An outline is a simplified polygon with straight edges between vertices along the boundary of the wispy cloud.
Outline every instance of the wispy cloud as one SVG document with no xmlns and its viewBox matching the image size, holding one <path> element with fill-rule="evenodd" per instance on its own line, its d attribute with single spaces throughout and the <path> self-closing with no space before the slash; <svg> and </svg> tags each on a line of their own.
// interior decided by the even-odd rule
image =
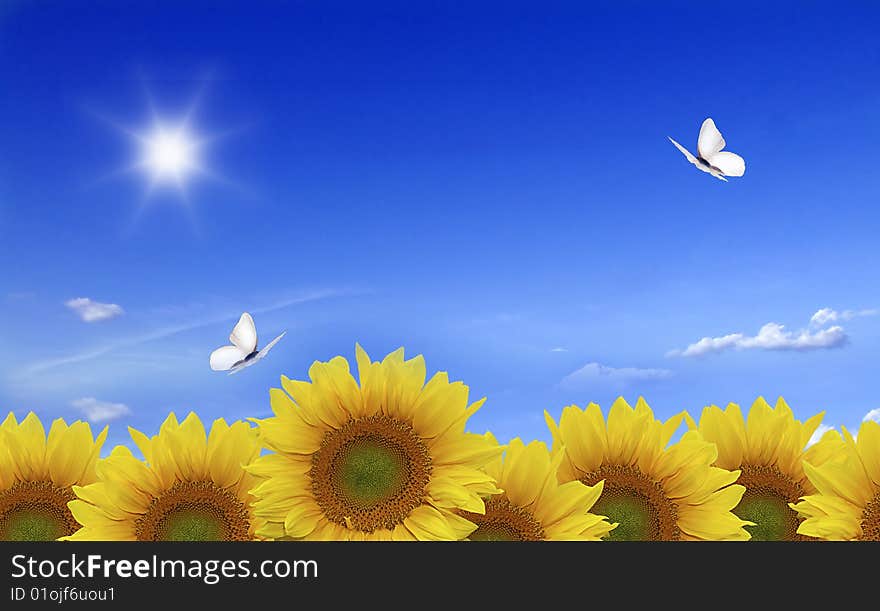
<svg viewBox="0 0 880 611">
<path fill-rule="evenodd" d="M 625 383 L 639 381 L 662 380 L 672 376 L 673 372 L 667 369 L 639 368 L 630 367 L 616 368 L 595 362 L 591 362 L 564 377 L 559 384 L 564 388 L 579 388 L 601 380 Z"/>
<path fill-rule="evenodd" d="M 97 322 L 114 318 L 122 315 L 124 312 L 123 308 L 117 304 L 111 303 L 103 303 L 91 300 L 90 298 L 81 297 L 68 300 L 65 304 L 68 308 L 75 312 L 82 320 L 88 323 Z"/>
<path fill-rule="evenodd" d="M 840 325 L 835 325 L 826 329 L 815 329 L 816 326 L 823 326 L 829 322 L 840 319 L 842 315 L 825 307 L 814 314 L 809 323 L 814 329 L 804 329 L 797 331 L 786 331 L 785 326 L 775 322 L 769 322 L 758 330 L 757 335 L 747 335 L 743 333 L 730 333 L 716 337 L 705 337 L 683 349 L 670 350 L 665 355 L 686 357 L 720 353 L 729 350 L 793 350 L 801 352 L 812 350 L 824 350 L 841 347 L 849 341 L 849 337 Z M 862 317 L 868 314 L 855 314 Z"/>
<path fill-rule="evenodd" d="M 71 405 L 81 411 L 89 421 L 95 423 L 108 422 L 132 413 L 128 406 L 122 403 L 116 403 L 97 400 L 95 397 L 84 397 L 73 401 L 72 400 Z"/>
<path fill-rule="evenodd" d="M 568 349 L 563 347 L 555 347 L 550 350 L 550 352 L 559 353 L 568 352 Z"/>
<path fill-rule="evenodd" d="M 29 291 L 20 291 L 18 292 L 11 292 L 6 294 L 5 297 L 6 301 L 11 302 L 16 302 L 31 299 L 37 295 L 33 292 Z"/>
<path fill-rule="evenodd" d="M 241 312 L 227 312 L 221 315 L 203 318 L 173 326 L 168 326 L 140 335 L 122 339 L 109 344 L 66 356 L 32 363 L 20 371 L 20 375 L 28 377 L 64 366 L 88 361 L 98 358 L 123 348 L 128 348 L 167 338 L 178 334 L 236 319 L 240 316 Z M 308 293 L 300 296 L 282 299 L 264 306 L 248 310 L 253 314 L 266 313 L 309 302 L 345 295 L 350 295 L 350 292 L 334 290 L 324 290 Z"/>
<path fill-rule="evenodd" d="M 847 310 L 839 311 L 825 307 L 819 310 L 811 316 L 810 324 L 815 327 L 821 327 L 831 322 L 848 321 L 858 317 L 863 317 L 874 316 L 880 314 L 880 310 L 876 309 Z"/>
<path fill-rule="evenodd" d="M 514 323 L 522 322 L 525 318 L 523 314 L 514 312 L 497 312 L 492 314 L 471 319 L 465 322 L 465 325 L 481 327 L 483 326 L 510 325 Z"/>
</svg>

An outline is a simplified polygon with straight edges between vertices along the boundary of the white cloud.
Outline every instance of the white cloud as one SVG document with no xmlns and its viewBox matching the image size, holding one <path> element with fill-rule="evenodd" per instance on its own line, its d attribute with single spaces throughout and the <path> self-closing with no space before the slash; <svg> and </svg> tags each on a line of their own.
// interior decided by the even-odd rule
<svg viewBox="0 0 880 611">
<path fill-rule="evenodd" d="M 71 401 L 71 405 L 83 412 L 88 420 L 95 423 L 108 422 L 130 414 L 131 410 L 125 404 L 100 401 L 93 397 L 85 397 Z"/>
<path fill-rule="evenodd" d="M 103 303 L 94 301 L 89 298 L 81 297 L 66 301 L 65 305 L 72 310 L 84 321 L 88 323 L 111 319 L 122 315 L 124 311 L 121 306 L 111 303 Z"/>
<path fill-rule="evenodd" d="M 839 316 L 838 312 L 829 308 L 823 308 L 815 312 L 810 321 L 811 325 L 818 326 L 823 326 L 829 322 L 832 322 L 838 320 Z"/>
<path fill-rule="evenodd" d="M 673 350 L 668 352 L 666 356 L 698 356 L 714 352 L 721 352 L 727 349 L 736 347 L 744 339 L 744 335 L 739 333 L 716 337 L 705 337 L 690 345 L 685 350 Z"/>
<path fill-rule="evenodd" d="M 673 375 L 672 371 L 664 369 L 646 369 L 629 367 L 617 368 L 608 366 L 595 362 L 591 362 L 564 377 L 560 383 L 561 387 L 575 388 L 599 380 L 605 380 L 623 383 L 629 382 L 667 379 Z"/>
<path fill-rule="evenodd" d="M 739 345 L 745 349 L 756 348 L 771 350 L 809 350 L 839 347 L 848 339 L 842 327 L 835 326 L 812 333 L 805 330 L 796 333 L 785 331 L 784 326 L 776 323 L 768 323 L 761 328 L 757 336 L 743 338 Z"/>
<path fill-rule="evenodd" d="M 813 326 L 820 327 L 832 322 L 853 320 L 852 319 L 858 317 L 874 316 L 880 314 L 880 310 L 874 309 L 850 310 L 837 311 L 827 307 L 819 310 L 811 317 L 810 324 Z"/>
<path fill-rule="evenodd" d="M 834 430 L 834 427 L 823 424 L 820 424 L 811 437 L 807 443 L 807 447 L 811 446 L 818 442 L 825 433 L 829 431 Z"/>
<path fill-rule="evenodd" d="M 842 430 L 842 427 L 837 427 L 820 424 L 808 442 L 807 447 L 811 446 L 819 441 L 825 432 L 832 430 Z M 872 421 L 880 423 L 880 408 L 876 408 L 866 413 L 862 419 L 862 422 Z M 861 423 L 852 426 L 844 425 L 847 430 L 855 440 L 858 438 L 858 434 Z"/>
<path fill-rule="evenodd" d="M 874 409 L 866 413 L 861 422 L 872 421 L 880 423 L 880 408 Z"/>
<path fill-rule="evenodd" d="M 567 349 L 563 347 L 555 347 L 550 350 L 550 351 L 556 353 L 568 352 L 568 349 Z"/>
<path fill-rule="evenodd" d="M 848 337 L 841 326 L 835 326 L 813 332 L 806 330 L 796 332 L 786 331 L 784 325 L 772 322 L 764 325 L 755 336 L 748 336 L 741 333 L 736 333 L 718 337 L 705 337 L 681 350 L 670 351 L 666 356 L 677 356 L 688 357 L 701 356 L 712 353 L 719 353 L 730 349 L 743 350 L 750 349 L 807 351 L 840 347 L 848 341 Z"/>
</svg>

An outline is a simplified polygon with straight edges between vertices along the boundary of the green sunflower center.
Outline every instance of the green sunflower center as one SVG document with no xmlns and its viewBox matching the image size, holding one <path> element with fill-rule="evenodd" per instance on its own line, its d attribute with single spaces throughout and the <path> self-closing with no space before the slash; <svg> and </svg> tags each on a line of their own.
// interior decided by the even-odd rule
<svg viewBox="0 0 880 611">
<path fill-rule="evenodd" d="M 533 516 L 530 512 L 523 508 L 512 504 L 507 498 L 495 496 L 485 502 L 485 514 L 478 514 L 467 512 L 460 512 L 462 516 L 477 525 L 477 529 L 468 537 L 472 541 L 537 541 L 544 540 L 545 536 L 542 526 Z"/>
<path fill-rule="evenodd" d="M 645 475 L 636 466 L 614 465 L 602 465 L 598 470 L 583 475 L 581 481 L 590 486 L 596 485 L 600 481 L 604 480 L 603 492 L 598 500 L 590 510 L 593 514 L 606 516 L 609 521 L 619 525 L 607 534 L 605 540 L 624 541 L 645 541 L 680 540 L 681 532 L 678 526 L 677 506 L 666 495 L 661 484 Z"/>
<path fill-rule="evenodd" d="M 423 503 L 431 471 L 431 460 L 426 446 L 409 424 L 385 415 L 374 415 L 349 421 L 340 428 L 325 433 L 321 446 L 312 456 L 310 475 L 315 500 L 328 519 L 339 524 L 365 532 L 373 532 L 379 529 L 392 529 L 399 524 L 417 507 Z"/>
<path fill-rule="evenodd" d="M 797 534 L 799 520 L 796 512 L 789 507 L 788 503 L 796 503 L 805 493 L 801 485 L 783 473 L 775 466 L 764 466 L 742 465 L 741 474 L 737 482 L 745 487 L 746 491 L 737 507 L 733 509 L 733 513 L 743 520 L 754 522 L 755 526 L 744 526 L 751 535 L 751 540 L 760 541 L 786 541 L 803 540 L 807 538 Z"/>
<path fill-rule="evenodd" d="M 862 533 L 859 539 L 865 541 L 880 541 L 880 494 L 877 494 L 866 506 L 862 514 L 861 527 Z"/>
<path fill-rule="evenodd" d="M 18 482 L 0 494 L 0 541 L 48 541 L 72 534 L 80 528 L 67 506 L 68 502 L 76 498 L 70 488 L 58 488 L 50 482 Z"/>
<path fill-rule="evenodd" d="M 165 516 L 160 529 L 161 533 L 160 540 L 165 541 L 218 541 L 225 540 L 222 520 L 207 508 L 203 507 L 198 509 L 182 509 Z"/>
<path fill-rule="evenodd" d="M 230 491 L 216 486 L 211 482 L 179 482 L 152 501 L 146 512 L 136 522 L 136 538 L 142 541 L 237 541 L 250 540 L 250 518 L 247 506 Z"/>
<path fill-rule="evenodd" d="M 406 468 L 405 457 L 394 446 L 382 443 L 381 439 L 365 437 L 353 441 L 344 453 L 339 456 L 338 474 L 339 491 L 346 501 L 354 505 L 366 508 L 375 506 L 384 499 L 393 497 L 400 493 L 406 483 Z"/>
</svg>

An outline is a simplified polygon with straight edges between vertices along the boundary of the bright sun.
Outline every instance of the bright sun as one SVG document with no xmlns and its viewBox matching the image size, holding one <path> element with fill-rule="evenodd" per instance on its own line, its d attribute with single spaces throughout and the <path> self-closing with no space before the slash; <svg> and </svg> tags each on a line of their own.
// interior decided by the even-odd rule
<svg viewBox="0 0 880 611">
<path fill-rule="evenodd" d="M 203 95 L 206 83 L 202 82 L 187 105 L 172 115 L 160 113 L 155 104 L 151 93 L 145 85 L 148 120 L 139 126 L 127 125 L 97 113 L 95 114 L 129 138 L 132 145 L 130 163 L 111 175 L 132 173 L 141 175 L 145 181 L 145 190 L 137 205 L 133 224 L 148 206 L 149 200 L 162 196 L 156 191 L 177 192 L 176 200 L 191 216 L 195 227 L 196 223 L 194 202 L 190 198 L 191 183 L 207 180 L 229 186 L 233 184 L 209 165 L 209 154 L 218 139 L 225 137 L 229 130 L 219 133 L 205 133 L 195 125 L 195 120 Z"/>
<path fill-rule="evenodd" d="M 173 182 L 180 185 L 188 174 L 199 169 L 198 158 L 198 143 L 182 128 L 171 129 L 163 126 L 157 126 L 154 131 L 143 138 L 143 153 L 142 164 L 151 174 L 154 183 Z"/>
</svg>

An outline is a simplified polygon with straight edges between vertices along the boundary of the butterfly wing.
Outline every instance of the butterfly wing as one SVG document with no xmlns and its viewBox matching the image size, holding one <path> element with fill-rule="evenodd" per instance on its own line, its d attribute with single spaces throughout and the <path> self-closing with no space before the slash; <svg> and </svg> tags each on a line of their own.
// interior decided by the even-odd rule
<svg viewBox="0 0 880 611">
<path fill-rule="evenodd" d="M 244 312 L 230 334 L 229 339 L 232 344 L 237 347 L 247 355 L 255 351 L 257 344 L 257 336 L 254 322 L 251 316 L 248 312 Z"/>
<path fill-rule="evenodd" d="M 286 333 L 285 331 L 278 336 L 270 342 L 255 355 L 254 360 L 261 359 L 266 355 L 269 351 Z"/>
<path fill-rule="evenodd" d="M 225 371 L 231 369 L 235 363 L 244 359 L 248 355 L 236 346 L 230 345 L 218 348 L 211 353 L 209 361 L 211 369 L 215 371 Z"/>
<path fill-rule="evenodd" d="M 724 148 L 726 144 L 720 132 L 711 118 L 707 118 L 702 124 L 698 140 L 698 144 L 697 148 L 699 156 L 708 161 L 713 156 L 720 152 Z"/>
<path fill-rule="evenodd" d="M 696 158 L 685 148 L 669 136 L 668 138 L 678 149 L 687 159 L 689 162 L 695 165 L 700 165 Z"/>
<path fill-rule="evenodd" d="M 252 359 L 245 361 L 234 367 L 229 370 L 228 375 L 233 375 L 254 364 L 258 360 L 254 357 Z"/>
<path fill-rule="evenodd" d="M 706 160 L 712 165 L 719 169 L 724 174 L 728 176 L 742 176 L 745 171 L 745 162 L 743 158 L 736 154 L 729 152 L 723 151 L 717 153 Z"/>
<path fill-rule="evenodd" d="M 266 356 L 269 351 L 286 333 L 286 331 L 284 331 L 259 351 L 250 359 L 241 363 L 229 371 L 229 375 L 232 375 L 254 364 Z"/>
</svg>

